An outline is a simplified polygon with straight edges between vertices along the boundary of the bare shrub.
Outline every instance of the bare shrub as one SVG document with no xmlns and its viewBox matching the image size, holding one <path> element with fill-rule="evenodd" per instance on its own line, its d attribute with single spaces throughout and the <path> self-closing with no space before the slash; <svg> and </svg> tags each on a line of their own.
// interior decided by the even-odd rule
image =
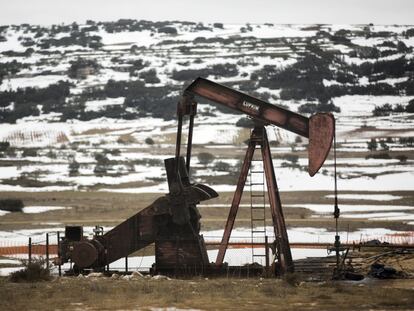
<svg viewBox="0 0 414 311">
<path fill-rule="evenodd" d="M 46 265 L 46 261 L 42 258 L 37 259 L 33 259 L 30 263 L 27 261 L 23 262 L 24 268 L 20 270 L 14 272 L 10 274 L 10 281 L 15 282 L 32 282 L 47 281 L 51 279 L 50 272 Z"/>
<path fill-rule="evenodd" d="M 197 157 L 200 164 L 205 165 L 206 165 L 212 162 L 214 159 L 215 158 L 213 154 L 206 152 L 200 152 Z"/>
<path fill-rule="evenodd" d="M 19 199 L 3 199 L 1 200 L 0 201 L 0 210 L 11 212 L 22 212 L 22 210 L 24 206 L 23 201 Z"/>
<path fill-rule="evenodd" d="M 300 281 L 299 275 L 295 273 L 286 273 L 283 277 L 283 281 L 289 285 L 295 287 L 299 285 Z"/>
</svg>

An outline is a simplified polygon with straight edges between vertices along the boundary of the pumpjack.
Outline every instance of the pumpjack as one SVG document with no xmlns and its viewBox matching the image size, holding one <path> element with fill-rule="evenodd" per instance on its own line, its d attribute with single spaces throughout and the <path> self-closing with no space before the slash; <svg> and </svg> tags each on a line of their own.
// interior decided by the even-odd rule
<svg viewBox="0 0 414 311">
<path fill-rule="evenodd" d="M 279 193 L 276 181 L 269 144 L 265 127 L 269 125 L 274 125 L 309 139 L 308 148 L 308 174 L 313 177 L 322 166 L 327 157 L 331 147 L 335 129 L 335 120 L 331 113 L 316 113 L 309 118 L 206 79 L 198 78 L 185 89 L 177 105 L 177 114 L 178 124 L 176 142 L 175 157 L 165 160 L 169 193 L 157 199 L 150 205 L 104 234 L 96 234 L 91 240 L 83 236 L 82 227 L 66 227 L 65 236 L 61 241 L 59 247 L 60 262 L 73 262 L 75 270 L 93 269 L 102 270 L 111 263 L 129 255 L 151 244 L 155 245 L 155 263 L 153 272 L 192 271 L 199 273 L 218 269 L 222 267 L 246 181 L 256 147 L 260 147 L 274 232 L 276 257 L 279 275 L 293 271 L 294 267 Z M 200 214 L 196 206 L 201 202 L 217 197 L 217 193 L 207 185 L 191 183 L 189 178 L 194 124 L 198 98 L 205 99 L 247 115 L 255 122 L 251 134 L 239 177 L 215 263 L 210 263 L 203 237 L 200 233 Z M 181 153 L 183 122 L 187 115 L 189 120 L 185 160 Z"/>
</svg>

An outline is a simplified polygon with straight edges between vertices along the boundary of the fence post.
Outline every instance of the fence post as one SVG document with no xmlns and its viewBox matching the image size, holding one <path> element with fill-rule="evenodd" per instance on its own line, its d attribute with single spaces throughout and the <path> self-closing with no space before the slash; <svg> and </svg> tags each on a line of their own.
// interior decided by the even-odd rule
<svg viewBox="0 0 414 311">
<path fill-rule="evenodd" d="M 58 263 L 58 274 L 60 278 L 62 274 L 61 271 L 61 262 L 60 245 L 60 233 L 58 230 L 57 235 L 57 247 Z"/>
<path fill-rule="evenodd" d="M 265 235 L 265 256 L 266 272 L 266 277 L 269 277 L 270 273 L 269 272 L 269 252 L 268 237 L 269 236 Z"/>
<path fill-rule="evenodd" d="M 28 256 L 29 264 L 31 264 L 32 258 L 32 239 L 33 238 L 29 237 L 28 250 Z"/>
<path fill-rule="evenodd" d="M 49 233 L 46 233 L 46 266 L 48 270 L 49 268 Z"/>
<path fill-rule="evenodd" d="M 125 272 L 128 273 L 128 255 L 126 255 L 125 260 Z"/>
</svg>

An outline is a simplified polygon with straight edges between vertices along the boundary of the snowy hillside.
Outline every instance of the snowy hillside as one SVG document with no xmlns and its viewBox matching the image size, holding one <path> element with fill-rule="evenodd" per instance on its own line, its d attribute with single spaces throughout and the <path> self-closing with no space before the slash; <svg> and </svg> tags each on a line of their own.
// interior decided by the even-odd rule
<svg viewBox="0 0 414 311">
<path fill-rule="evenodd" d="M 89 22 L 85 25 L 69 25 L 39 26 L 34 25 L 0 26 L 0 132 L 2 168 L 0 190 L 10 191 L 75 190 L 98 190 L 131 192 L 166 191 L 163 158 L 173 155 L 175 126 L 175 106 L 183 87 L 200 75 L 270 102 L 304 114 L 325 111 L 335 112 L 337 119 L 340 183 L 341 190 L 414 190 L 414 184 L 409 182 L 414 176 L 413 154 L 414 120 L 414 26 L 336 25 L 234 25 L 122 20 L 113 23 Z M 243 116 L 230 113 L 208 103 L 202 103 L 199 107 L 194 139 L 198 151 L 215 155 L 207 164 L 195 156 L 193 177 L 216 186 L 218 190 L 232 190 L 249 130 L 235 125 Z M 283 181 L 280 185 L 282 190 L 329 190 L 332 186 L 332 161 L 328 161 L 317 183 L 312 183 L 306 172 L 306 141 L 286 131 L 268 127 L 277 174 Z"/>
</svg>

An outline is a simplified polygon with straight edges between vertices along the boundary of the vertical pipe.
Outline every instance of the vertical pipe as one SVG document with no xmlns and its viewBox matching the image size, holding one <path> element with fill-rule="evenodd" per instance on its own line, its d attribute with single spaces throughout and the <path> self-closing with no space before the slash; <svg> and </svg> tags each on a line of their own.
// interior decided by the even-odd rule
<svg viewBox="0 0 414 311">
<path fill-rule="evenodd" d="M 269 277 L 270 272 L 269 274 L 270 269 L 269 268 L 269 261 L 270 263 L 269 256 L 269 252 L 268 237 L 269 236 L 265 235 L 265 256 L 266 272 L 266 277 Z"/>
<path fill-rule="evenodd" d="M 62 275 L 61 266 L 61 262 L 60 245 L 60 233 L 58 230 L 57 235 L 57 244 L 58 266 L 58 275 L 60 276 Z"/>
<path fill-rule="evenodd" d="M 49 233 L 46 233 L 46 266 L 48 270 L 49 268 Z"/>
<path fill-rule="evenodd" d="M 125 260 L 125 272 L 128 273 L 128 255 L 126 255 Z"/>
<path fill-rule="evenodd" d="M 334 147 L 334 201 L 334 212 L 335 224 L 336 232 L 334 245 L 335 249 L 336 257 L 336 277 L 339 277 L 340 270 L 340 249 L 341 245 L 340 238 L 338 231 L 338 219 L 340 215 L 340 210 L 338 206 L 337 184 L 337 172 L 336 151 L 336 131 L 334 131 L 333 141 Z"/>
<path fill-rule="evenodd" d="M 190 164 L 192 148 L 193 126 L 194 128 L 194 114 L 191 114 L 190 117 L 189 124 L 189 128 L 187 145 L 186 164 L 188 175 L 190 175 Z"/>
<path fill-rule="evenodd" d="M 176 278 L 178 274 L 179 260 L 179 236 L 177 236 L 176 239 L 175 247 L 176 249 L 175 268 L 175 273 L 174 273 Z"/>
<path fill-rule="evenodd" d="M 175 171 L 178 177 L 179 163 L 178 161 L 180 156 L 181 143 L 182 129 L 183 117 L 181 113 L 178 116 L 178 124 L 176 141 L 175 164 Z"/>
<path fill-rule="evenodd" d="M 33 238 L 29 237 L 28 248 L 28 256 L 29 264 L 31 264 L 32 260 L 32 239 Z"/>
</svg>

